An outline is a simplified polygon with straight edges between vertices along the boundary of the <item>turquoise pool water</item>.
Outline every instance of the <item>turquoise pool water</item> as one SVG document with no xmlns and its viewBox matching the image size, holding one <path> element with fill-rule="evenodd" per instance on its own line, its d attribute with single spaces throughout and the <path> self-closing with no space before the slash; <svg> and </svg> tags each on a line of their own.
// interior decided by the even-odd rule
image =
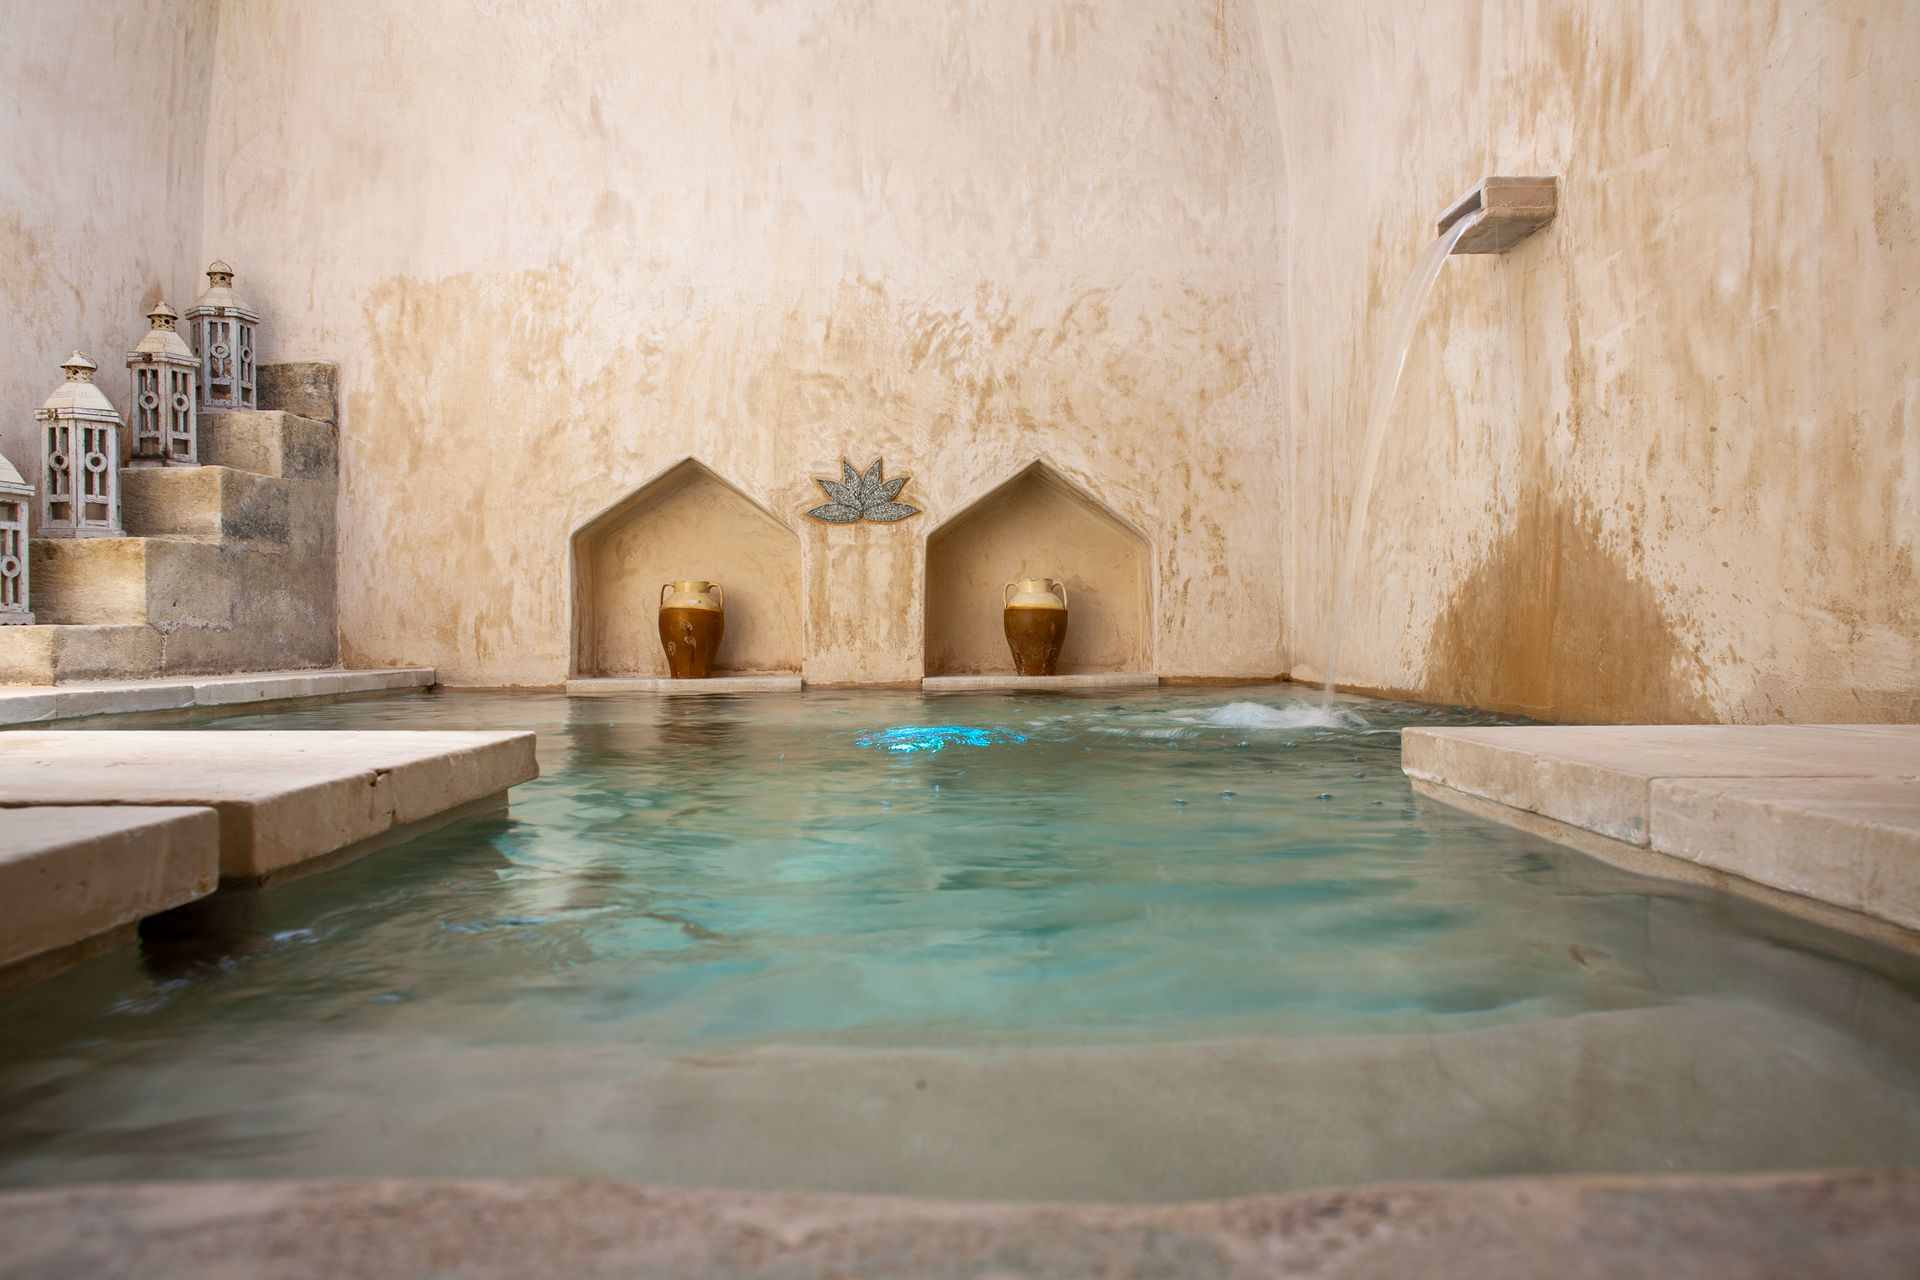
<svg viewBox="0 0 1920 1280">
<path fill-rule="evenodd" d="M 1397 767 L 1400 727 L 1492 718 L 1352 699 L 1324 716 L 1309 697 L 1268 687 L 1114 695 L 934 696 L 866 691 L 703 699 L 579 699 L 527 694 L 417 696 L 173 723 L 196 728 L 531 728 L 541 733 L 542 778 L 515 791 L 510 814 L 474 818 L 333 871 L 223 902 L 191 923 L 0 1003 L 0 1180 L 345 1173 L 590 1173 L 691 1182 L 970 1194 L 1169 1197 L 1431 1173 L 1907 1162 L 1920 1148 L 1920 1061 L 1913 961 L 1718 895 L 1635 877 L 1414 796 Z"/>
</svg>

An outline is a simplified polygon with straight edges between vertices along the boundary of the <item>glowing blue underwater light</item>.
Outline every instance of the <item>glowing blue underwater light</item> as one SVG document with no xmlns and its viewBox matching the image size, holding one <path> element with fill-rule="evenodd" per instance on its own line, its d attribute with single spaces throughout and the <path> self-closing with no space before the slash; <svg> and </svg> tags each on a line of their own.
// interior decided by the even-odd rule
<svg viewBox="0 0 1920 1280">
<path fill-rule="evenodd" d="M 902 753 L 937 752 L 952 744 L 984 747 L 1001 743 L 1021 743 L 1027 740 L 1026 735 L 1009 730 L 962 725 L 911 725 L 873 731 L 860 736 L 857 741 L 860 746 Z"/>
</svg>

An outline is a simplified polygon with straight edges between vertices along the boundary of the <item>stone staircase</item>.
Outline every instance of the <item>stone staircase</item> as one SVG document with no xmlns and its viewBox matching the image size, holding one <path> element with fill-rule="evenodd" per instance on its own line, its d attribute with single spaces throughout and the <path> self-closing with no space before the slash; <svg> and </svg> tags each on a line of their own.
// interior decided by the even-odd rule
<svg viewBox="0 0 1920 1280">
<path fill-rule="evenodd" d="M 199 421 L 199 468 L 123 468 L 123 522 L 129 537 L 79 540 L 34 539 L 31 548 L 32 603 L 38 625 L 0 627 L 0 684 L 50 685 L 69 682 L 329 667 L 338 660 L 335 547 L 336 439 L 332 365 L 262 365 L 259 396 L 263 410 L 203 414 Z"/>
</svg>

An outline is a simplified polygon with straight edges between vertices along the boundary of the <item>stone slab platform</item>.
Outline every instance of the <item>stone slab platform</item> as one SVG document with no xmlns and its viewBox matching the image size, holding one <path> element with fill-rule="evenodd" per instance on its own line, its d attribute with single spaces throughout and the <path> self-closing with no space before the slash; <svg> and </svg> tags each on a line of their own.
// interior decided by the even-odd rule
<svg viewBox="0 0 1920 1280">
<path fill-rule="evenodd" d="M 19 984 L 8 971 L 13 966 L 60 954 L 99 938 L 109 938 L 146 917 L 212 893 L 219 879 L 219 817 L 211 807 L 78 807 L 50 806 L 0 812 L 0 992 Z"/>
<path fill-rule="evenodd" d="M 1046 676 L 1021 676 L 1009 673 L 937 676 L 922 679 L 921 687 L 924 692 L 955 692 L 1083 690 L 1154 688 L 1160 683 L 1156 674 L 1149 672 L 1126 672 L 1122 673 L 1093 673 Z"/>
<path fill-rule="evenodd" d="M 1457 794 L 1486 803 L 1475 810 L 1514 821 L 1531 814 L 1567 829 L 1676 858 L 1768 888 L 1920 931 L 1920 725 L 1858 726 L 1622 726 L 1417 729 L 1403 734 L 1403 769 L 1440 799 Z"/>
<path fill-rule="evenodd" d="M 437 677 L 434 668 L 396 668 L 359 670 L 317 669 L 88 682 L 58 685 L 0 685 L 0 726 L 42 723 L 78 717 L 224 706 L 432 687 Z"/>
<path fill-rule="evenodd" d="M 1185 1280 L 1378 1280 L 1412 1275 L 1434 1280 L 1528 1277 L 1585 1280 L 1634 1275 L 1689 1280 L 1774 1276 L 1908 1279 L 1920 1254 L 1920 1173 L 1819 1172 L 1782 1175 L 1523 1179 L 1377 1185 L 1178 1205 L 1008 1204 L 765 1192 L 707 1191 L 589 1180 L 334 1180 L 98 1184 L 0 1193 L 0 1280 L 112 1275 L 137 1280 L 271 1275 L 279 1280 L 342 1280 L 431 1275 L 465 1280 L 756 1277 L 813 1280 L 864 1275 L 913 1280 L 1181 1277 Z"/>
<path fill-rule="evenodd" d="M 158 805 L 208 807 L 218 812 L 221 881 L 234 884 L 258 883 L 288 870 L 491 798 L 537 776 L 533 733 L 369 731 L 18 731 L 0 733 L 0 808 L 58 805 Z M 17 820 L 15 815 L 0 813 L 0 822 Z"/>
<path fill-rule="evenodd" d="M 721 675 L 700 679 L 681 680 L 663 677 L 593 677 L 572 679 L 566 682 L 565 691 L 569 696 L 610 696 L 640 694 L 676 695 L 704 695 L 772 692 L 799 692 L 803 686 L 802 676 L 794 675 Z"/>
</svg>

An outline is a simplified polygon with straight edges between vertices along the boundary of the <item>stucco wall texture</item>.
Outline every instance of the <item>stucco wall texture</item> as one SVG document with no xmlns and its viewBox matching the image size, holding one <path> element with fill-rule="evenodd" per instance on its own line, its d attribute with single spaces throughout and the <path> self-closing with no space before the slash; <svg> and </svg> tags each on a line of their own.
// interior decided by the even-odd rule
<svg viewBox="0 0 1920 1280">
<path fill-rule="evenodd" d="M 1296 676 L 1319 676 L 1371 362 L 1404 276 L 1442 209 L 1486 174 L 1559 174 L 1561 211 L 1553 226 L 1507 255 L 1453 259 L 1444 272 L 1404 369 L 1339 678 L 1356 685 L 1571 720 L 1851 721 L 1920 718 L 1920 218 L 1920 7 L 1905 0 L 1586 0 L 1373 6 L 1260 1 L 1286 150 L 1289 443 L 1288 647 Z"/>
<path fill-rule="evenodd" d="M 569 674 L 568 536 L 590 516 L 689 456 L 795 527 L 801 541 L 807 679 L 822 682 L 916 680 L 922 673 L 924 541 L 934 527 L 1039 458 L 1153 537 L 1153 660 L 1164 673 L 1280 673 L 1283 384 L 1278 120 L 1251 9 L 1166 0 L 1113 5 L 1046 0 L 894 5 L 863 0 L 642 0 L 231 1 L 222 6 L 208 145 L 207 235 L 265 311 L 263 358 L 336 358 L 344 385 L 341 607 L 344 655 L 354 663 L 434 663 L 448 684 L 549 685 Z M 836 527 L 802 519 L 844 457 L 913 478 L 902 498 L 925 511 L 902 524 Z"/>
<path fill-rule="evenodd" d="M 1165 675 L 1319 677 L 1375 349 L 1398 289 L 1442 207 L 1487 173 L 1560 175 L 1562 215 L 1516 252 L 1449 263 L 1407 361 L 1339 673 L 1351 685 L 1575 720 L 1864 720 L 1920 717 L 1920 295 L 1919 8 L 1902 0 L 1585 0 L 1331 6 L 1296 0 L 973 0 L 905 5 L 861 1 L 207 0 L 166 5 L 2 0 L 8 146 L 0 151 L 0 269 L 23 336 L 0 352 L 9 405 L 0 437 L 19 462 L 56 360 L 87 344 L 123 397 L 119 360 L 160 290 L 183 307 L 207 257 L 226 256 L 265 316 L 263 357 L 337 359 L 343 388 L 342 650 L 355 663 L 435 663 L 448 684 L 552 685 L 573 655 L 570 536 L 592 517 L 691 456 L 792 527 L 799 541 L 803 671 L 814 681 L 909 681 L 922 673 L 928 534 L 1039 459 L 1150 539 L 1147 661 Z M 800 518 L 843 457 L 914 477 L 903 497 L 926 512 L 900 525 L 825 526 Z"/>
<path fill-rule="evenodd" d="M 206 285 L 200 256 L 204 140 L 215 23 L 215 0 L 131 4 L 102 0 L 0 0 L 0 303 L 6 310 L 0 353 L 0 450 L 30 479 L 38 468 L 40 448 L 33 412 L 64 377 L 58 364 L 78 346 L 101 367 L 95 379 L 124 412 L 130 395 L 124 356 L 150 328 L 145 313 L 162 297 L 182 312 Z"/>
</svg>

